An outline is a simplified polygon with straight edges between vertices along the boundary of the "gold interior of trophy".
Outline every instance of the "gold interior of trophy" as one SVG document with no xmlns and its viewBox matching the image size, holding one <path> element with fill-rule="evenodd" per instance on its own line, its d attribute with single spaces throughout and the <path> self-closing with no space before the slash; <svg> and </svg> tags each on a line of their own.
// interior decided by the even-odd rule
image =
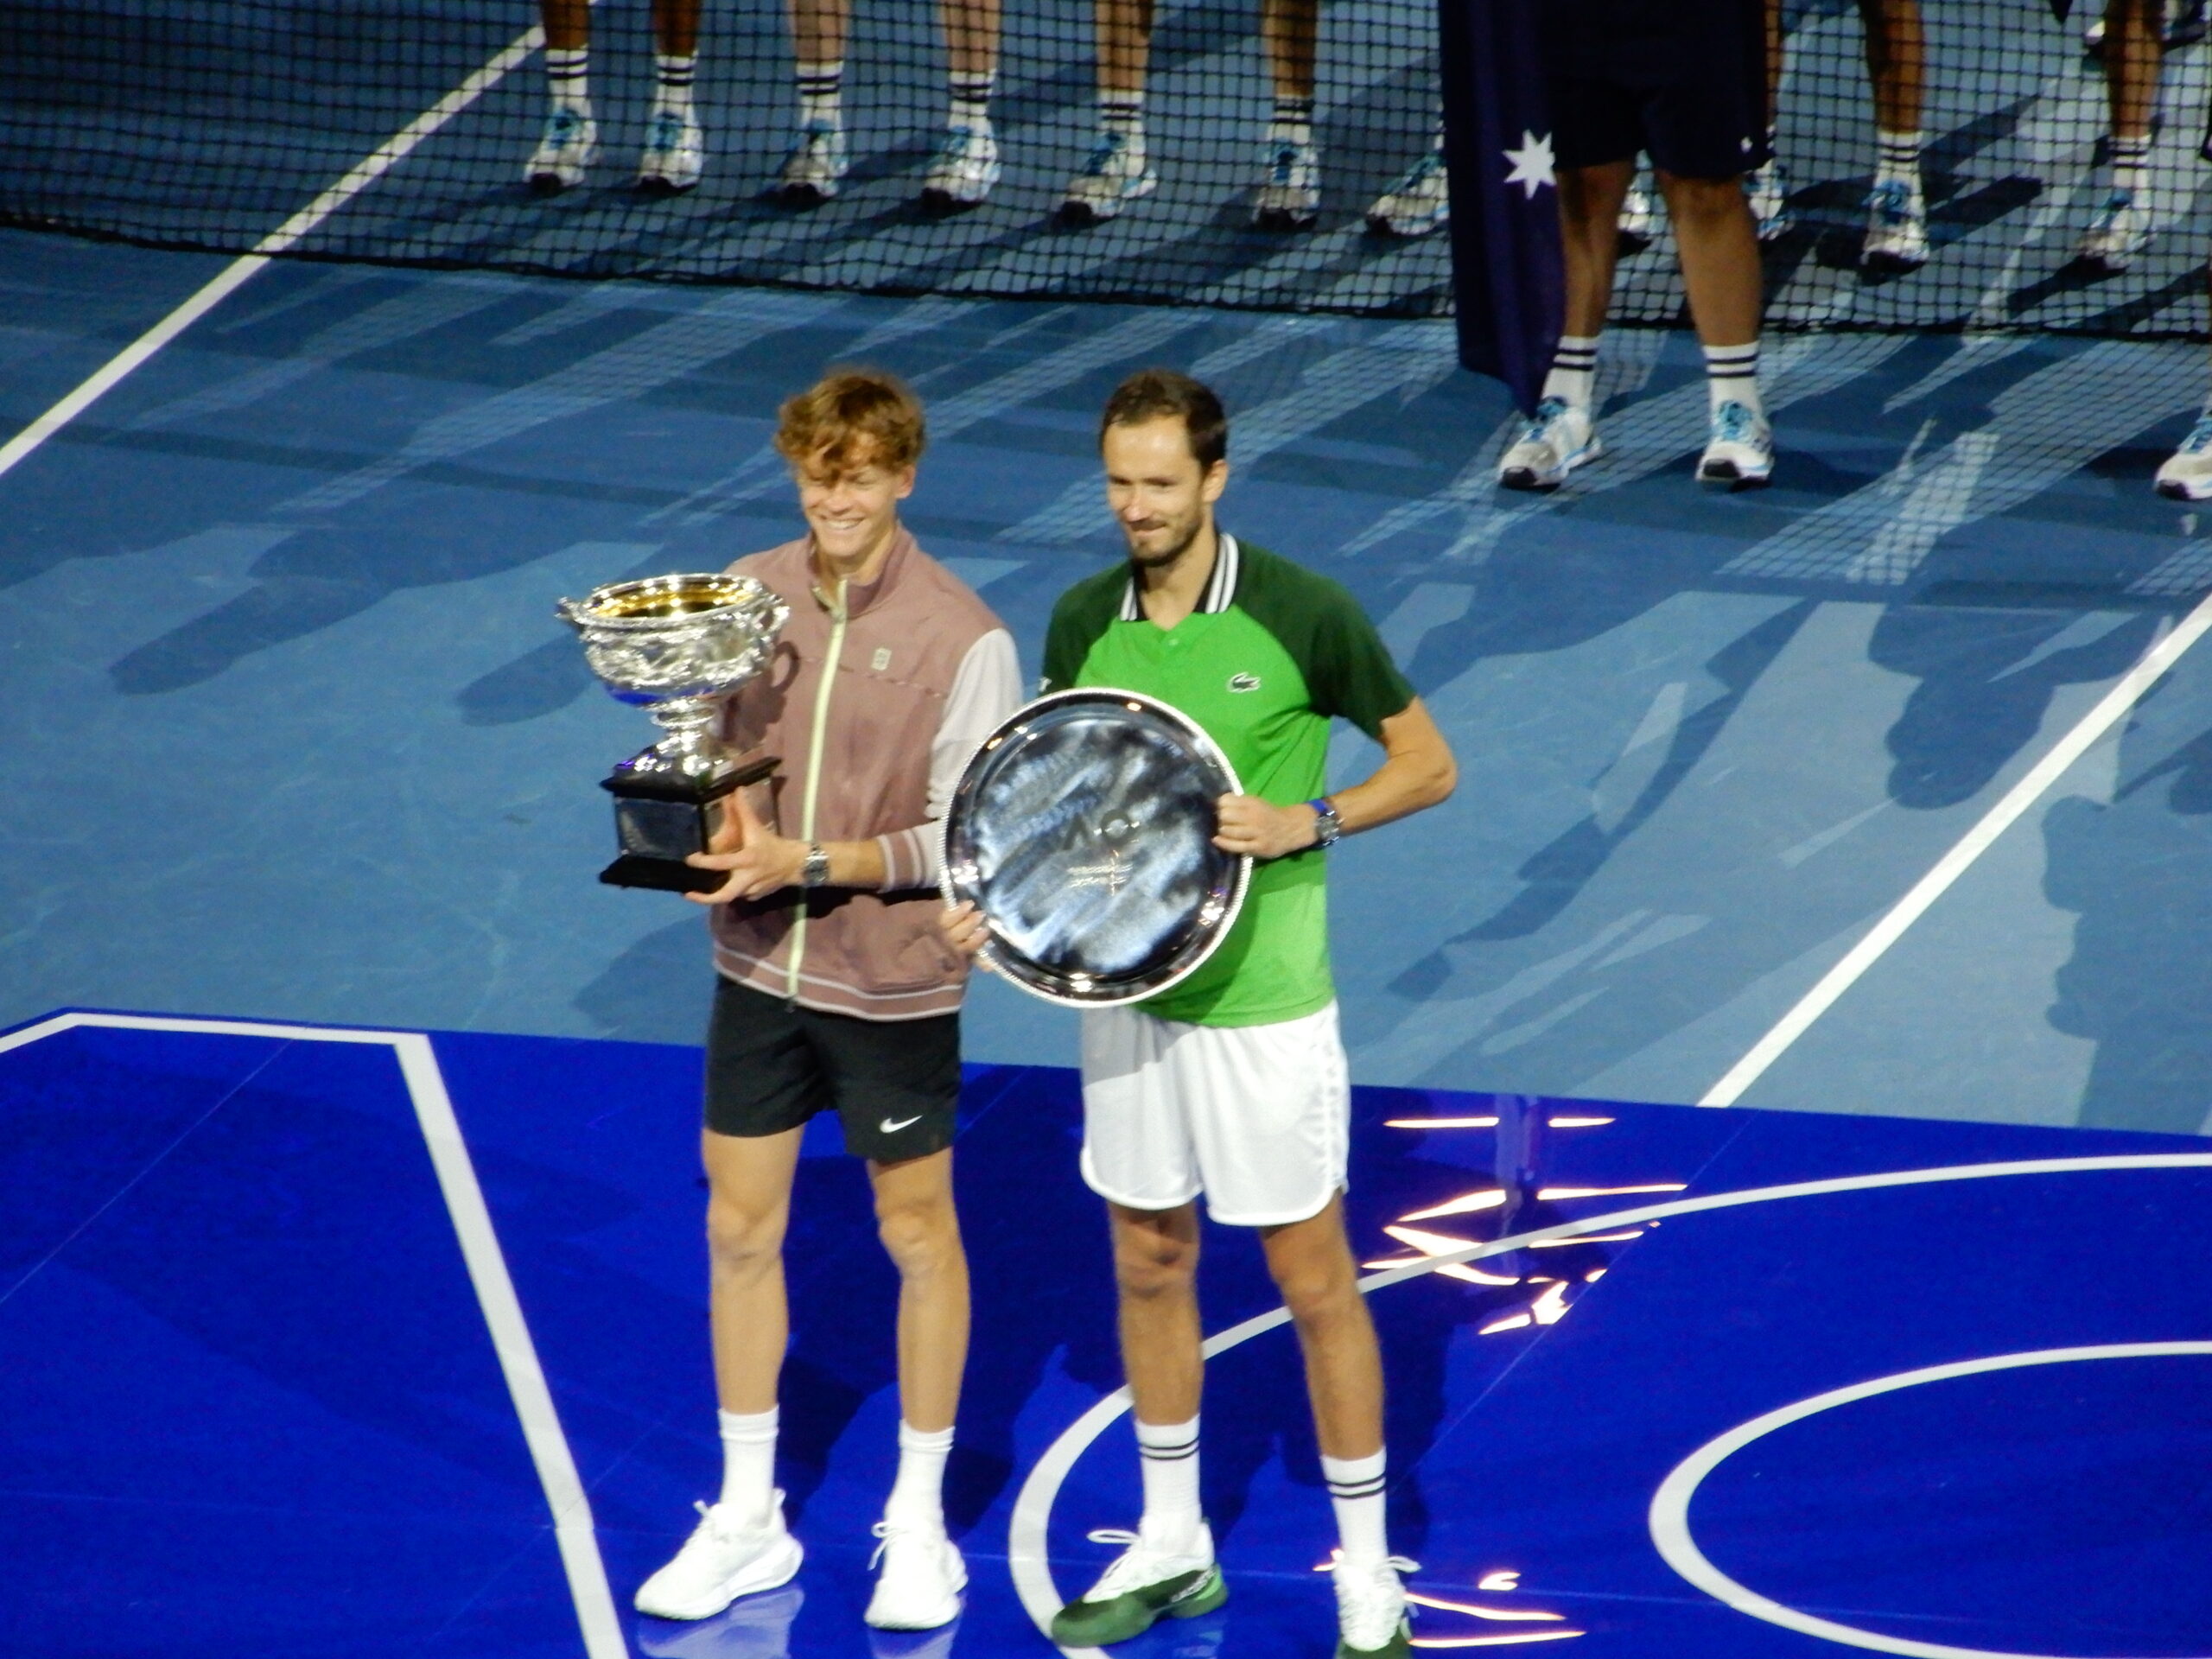
<svg viewBox="0 0 2212 1659">
<path fill-rule="evenodd" d="M 740 579 L 723 575 L 696 575 L 652 579 L 615 586 L 595 593 L 582 608 L 587 615 L 601 620 L 640 620 L 683 616 L 715 609 L 743 596 L 744 588 Z"/>
</svg>

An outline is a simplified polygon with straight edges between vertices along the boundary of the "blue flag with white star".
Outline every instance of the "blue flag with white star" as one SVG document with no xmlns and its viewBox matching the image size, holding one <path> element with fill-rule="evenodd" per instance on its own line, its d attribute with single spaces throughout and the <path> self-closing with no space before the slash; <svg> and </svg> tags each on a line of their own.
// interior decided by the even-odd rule
<svg viewBox="0 0 2212 1659">
<path fill-rule="evenodd" d="M 1542 0 L 1438 0 L 1446 157 L 1450 191 L 1450 232 L 1459 362 L 1466 368 L 1502 379 L 1523 412 L 1533 412 L 1563 327 L 1564 276 L 1550 124 L 1535 9 Z"/>
</svg>

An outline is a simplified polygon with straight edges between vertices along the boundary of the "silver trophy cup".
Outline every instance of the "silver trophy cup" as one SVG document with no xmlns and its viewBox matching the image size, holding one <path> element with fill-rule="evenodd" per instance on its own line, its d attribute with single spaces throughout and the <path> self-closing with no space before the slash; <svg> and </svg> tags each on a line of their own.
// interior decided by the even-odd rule
<svg viewBox="0 0 2212 1659">
<path fill-rule="evenodd" d="M 619 855 L 600 875 L 606 884 L 683 892 L 704 892 L 721 884 L 722 875 L 685 864 L 687 855 L 706 850 L 719 827 L 724 800 L 733 791 L 771 773 L 778 763 L 772 756 L 733 754 L 716 733 L 721 699 L 764 668 L 789 613 L 785 602 L 753 577 L 730 575 L 678 575 L 601 586 L 582 600 L 561 600 L 557 613 L 578 631 L 590 669 L 619 701 L 645 707 L 667 735 L 618 766 L 601 784 L 614 798 Z"/>
</svg>

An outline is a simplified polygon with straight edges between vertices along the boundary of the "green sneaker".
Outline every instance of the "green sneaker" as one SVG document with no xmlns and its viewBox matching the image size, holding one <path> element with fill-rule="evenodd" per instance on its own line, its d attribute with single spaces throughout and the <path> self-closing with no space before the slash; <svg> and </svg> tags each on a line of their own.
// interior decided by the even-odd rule
<svg viewBox="0 0 2212 1659">
<path fill-rule="evenodd" d="M 1340 1640 L 1336 1650 L 1337 1659 L 1413 1659 L 1406 1598 L 1399 1574 L 1417 1570 L 1417 1564 L 1396 1556 L 1357 1567 L 1338 1556 L 1332 1570 L 1339 1611 Z"/>
<path fill-rule="evenodd" d="M 1096 1647 L 1126 1641 L 1147 1630 L 1161 1618 L 1191 1618 L 1213 1611 L 1227 1600 L 1228 1590 L 1215 1560 L 1210 1530 L 1202 1522 L 1196 1541 L 1188 1550 L 1169 1552 L 1145 1541 L 1140 1534 L 1110 1529 L 1091 1532 L 1092 1541 L 1128 1545 L 1084 1597 L 1065 1605 L 1051 1622 L 1051 1639 L 1062 1647 Z"/>
</svg>

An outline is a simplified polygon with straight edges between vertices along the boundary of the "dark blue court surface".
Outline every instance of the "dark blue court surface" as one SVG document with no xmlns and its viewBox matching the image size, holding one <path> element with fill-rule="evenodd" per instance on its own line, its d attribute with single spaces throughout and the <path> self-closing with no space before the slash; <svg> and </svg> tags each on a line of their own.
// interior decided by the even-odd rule
<svg viewBox="0 0 2212 1659">
<path fill-rule="evenodd" d="M 974 1581 L 963 1621 L 934 1637 L 873 1638 L 860 1623 L 873 1521 L 893 1463 L 892 1277 L 874 1241 L 863 1174 L 825 1128 L 802 1164 L 789 1256 L 796 1331 L 784 1383 L 784 1484 L 810 1560 L 797 1584 L 697 1627 L 638 1619 L 626 1604 L 717 1479 L 696 1154 L 697 1052 L 671 1046 L 439 1033 L 121 1028 L 62 1020 L 5 1039 L 0 1071 L 0 1557 L 10 1562 L 5 1650 L 51 1659 L 346 1655 L 997 1656 L 1046 1652 L 1020 1599 L 1075 1592 L 1109 1552 L 1085 1532 L 1135 1521 L 1135 1465 L 1123 1418 L 1092 1410 L 1117 1382 L 1100 1206 L 1077 1184 L 1073 1078 L 1049 1068 L 972 1068 L 957 1158 L 979 1313 L 949 1496 Z M 1533 1195 L 1515 1224 L 1560 1236 L 1374 1289 L 1389 1375 L 1395 1546 L 1414 1558 L 1424 1648 L 1547 1643 L 1592 1656 L 1796 1659 L 1848 1638 L 1880 1652 L 2178 1659 L 2212 1646 L 2212 1153 L 2187 1138 L 1362 1089 L 1357 1104 L 1351 1224 L 1364 1260 L 1416 1263 L 1489 1235 L 1498 1116 L 1539 1141 Z M 1230 1344 L 1209 1370 L 1205 1488 L 1234 1591 L 1226 1609 L 1122 1649 L 1139 1659 L 1285 1659 L 1330 1652 L 1329 1523 L 1291 1338 L 1279 1326 Z M 1249 1236 L 1213 1230 L 1204 1276 L 1208 1329 L 1221 1332 L 1274 1306 Z M 1669 1567 L 1694 1557 L 1764 1604 L 1759 1618 L 1721 1604 Z M 547 1506 L 571 1455 L 590 1510 L 570 1510 L 565 1569 Z M 1685 1474 L 1700 1447 L 1777 1412 L 1783 1420 Z M 540 1363 L 558 1427 L 525 1440 Z M 1669 1484 L 1688 1497 L 1672 1529 L 1652 1505 Z M 524 1318 L 499 1324 L 509 1273 Z"/>
</svg>

